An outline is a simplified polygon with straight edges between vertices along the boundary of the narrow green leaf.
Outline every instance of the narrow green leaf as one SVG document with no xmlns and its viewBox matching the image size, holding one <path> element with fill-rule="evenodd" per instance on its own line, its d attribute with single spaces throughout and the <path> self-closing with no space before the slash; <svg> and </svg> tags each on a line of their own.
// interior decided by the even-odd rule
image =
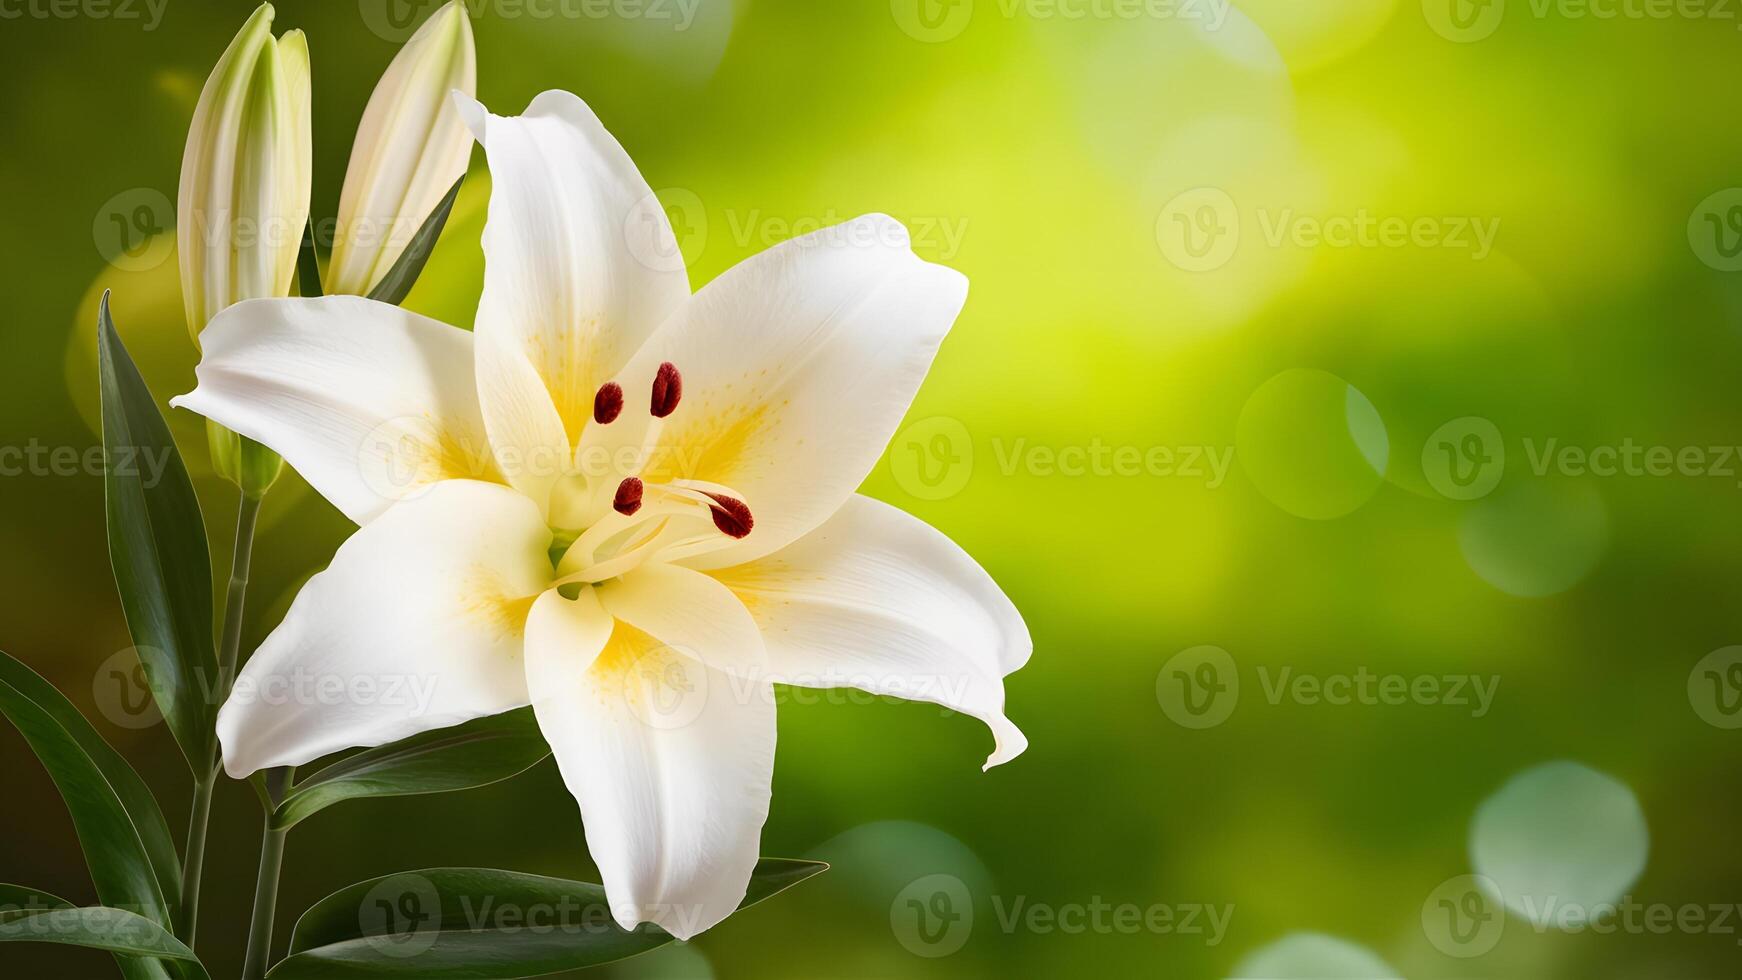
<svg viewBox="0 0 1742 980">
<path fill-rule="evenodd" d="M 5 922 L 8 918 L 46 910 L 72 908 L 72 904 L 61 898 L 36 888 L 0 882 L 0 922 Z"/>
<path fill-rule="evenodd" d="M 217 671 L 213 640 L 212 578 L 204 525 L 190 478 L 152 396 L 114 329 L 106 293 L 100 304 L 98 323 L 109 553 L 127 622 L 159 708 L 188 762 L 196 772 L 211 759 L 215 711 L 207 690 L 216 683 Z"/>
<path fill-rule="evenodd" d="M 128 911 L 105 907 L 47 909 L 15 914 L 0 919 L 0 942 L 42 942 L 75 945 L 152 958 L 197 962 L 197 958 L 190 949 L 154 921 Z"/>
<path fill-rule="evenodd" d="M 398 305 L 409 294 L 434 249 L 464 182 L 463 175 L 453 186 L 427 218 L 392 267 L 370 291 L 367 298 Z"/>
<path fill-rule="evenodd" d="M 401 977 L 422 980 L 509 980 L 598 965 L 654 949 L 673 941 L 669 933 L 648 924 L 626 932 L 614 923 L 601 885 L 491 869 L 441 868 L 389 876 L 355 884 L 326 897 L 304 914 L 293 932 L 289 956 L 269 973 L 269 980 L 347 980 L 351 978 Z M 757 865 L 742 909 L 826 869 L 826 864 L 765 858 Z"/>
<path fill-rule="evenodd" d="M 12 685 L 0 679 L 0 714 L 4 714 L 18 729 L 52 777 L 69 810 L 100 900 L 109 906 L 137 909 L 162 925 L 170 925 L 169 910 L 150 859 L 134 823 L 110 782 L 78 741 L 51 715 Z"/>
<path fill-rule="evenodd" d="M 0 650 L 0 682 L 8 685 L 52 719 L 79 745 L 111 787 L 131 820 L 146 851 L 163 895 L 172 908 L 180 902 L 181 868 L 173 837 L 160 807 L 146 784 L 124 758 L 103 739 L 71 702 L 43 677 L 18 660 Z M 7 902 L 0 892 L 0 906 Z"/>
<path fill-rule="evenodd" d="M 17 929 L 18 934 L 7 934 L 5 927 L 10 924 L 33 918 L 44 911 L 65 910 L 77 911 L 71 903 L 38 889 L 0 883 L 0 941 L 28 941 L 61 942 L 77 945 L 91 945 L 67 938 L 69 930 L 65 922 L 58 919 L 39 919 Z M 152 956 L 146 956 L 116 949 L 115 958 L 125 980 L 208 980 L 207 975 L 197 960 L 173 960 L 167 963 Z M 28 934 L 46 929 L 56 932 L 60 938 Z M 152 936 L 169 934 L 148 920 L 140 919 L 157 931 Z M 173 965 L 174 976 L 169 972 Z"/>
<path fill-rule="evenodd" d="M 444 729 L 423 733 L 398 742 L 361 752 L 319 771 L 293 788 L 279 807 L 274 821 L 286 829 L 324 808 L 349 799 L 426 794 L 474 788 L 507 779 L 534 766 L 551 754 L 530 707 Z"/>
<path fill-rule="evenodd" d="M 298 255 L 297 266 L 298 283 L 300 296 L 307 298 L 323 296 L 322 282 L 315 242 L 315 231 L 314 220 L 312 215 L 307 223 Z"/>
</svg>

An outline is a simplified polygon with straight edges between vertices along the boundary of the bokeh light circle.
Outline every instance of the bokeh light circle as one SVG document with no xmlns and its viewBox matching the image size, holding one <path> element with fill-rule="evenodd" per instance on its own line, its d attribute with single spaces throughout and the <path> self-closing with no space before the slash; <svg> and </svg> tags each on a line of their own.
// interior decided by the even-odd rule
<svg viewBox="0 0 1742 980">
<path fill-rule="evenodd" d="M 1355 387 L 1333 374 L 1317 369 L 1290 369 L 1271 378 L 1249 396 L 1236 425 L 1236 451 L 1238 463 L 1262 494 L 1283 510 L 1303 518 L 1326 520 L 1344 516 L 1365 504 L 1384 481 L 1389 455 L 1389 442 L 1383 422 L 1373 404 Z"/>
<path fill-rule="evenodd" d="M 1609 536 L 1607 508 L 1600 494 L 1586 482 L 1533 480 L 1512 483 L 1471 506 L 1461 521 L 1459 540 L 1464 558 L 1474 572 L 1486 582 L 1511 595 L 1534 598 L 1555 595 L 1573 587 L 1594 568 L 1606 550 Z"/>
<path fill-rule="evenodd" d="M 1240 0 L 1239 8 L 1267 34 L 1281 53 L 1291 72 L 1300 73 L 1323 67 L 1350 55 L 1374 39 L 1387 24 L 1395 12 L 1397 0 L 1342 0 L 1334 4 L 1304 3 L 1299 0 Z"/>
<path fill-rule="evenodd" d="M 1251 953 L 1241 960 L 1229 980 L 1396 980 L 1401 974 L 1368 949 L 1337 937 L 1315 932 L 1298 932 L 1287 935 L 1273 943 Z"/>
<path fill-rule="evenodd" d="M 1642 810 L 1632 791 L 1617 779 L 1572 761 L 1556 761 L 1534 767 L 1515 776 L 1480 806 L 1472 823 L 1469 844 L 1472 864 L 1493 897 L 1514 914 L 1542 928 L 1573 923 L 1572 928 L 1584 927 L 1597 907 L 1621 900 L 1645 868 L 1649 849 L 1649 833 Z"/>
</svg>

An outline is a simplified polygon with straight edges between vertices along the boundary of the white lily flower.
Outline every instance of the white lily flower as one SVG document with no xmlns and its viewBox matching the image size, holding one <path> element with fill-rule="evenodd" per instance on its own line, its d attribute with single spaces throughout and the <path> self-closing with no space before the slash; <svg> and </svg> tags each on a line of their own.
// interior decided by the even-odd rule
<svg viewBox="0 0 1742 980">
<path fill-rule="evenodd" d="M 244 299 L 289 296 L 309 207 L 312 160 L 309 53 L 303 33 L 293 30 L 274 40 L 271 31 L 274 9 L 263 3 L 243 26 L 215 66 L 200 95 L 190 127 L 180 175 L 177 230 L 182 290 L 190 330 L 197 346 L 202 331 L 217 312 Z"/>
<path fill-rule="evenodd" d="M 964 276 L 916 258 L 901 224 L 877 214 L 777 246 L 732 268 L 692 296 L 681 264 L 639 261 L 631 245 L 650 232 L 662 255 L 677 254 L 670 226 L 629 157 L 576 96 L 547 91 L 519 117 L 494 117 L 468 98 L 460 101 L 492 169 L 484 289 L 473 333 L 356 296 L 242 303 L 209 328 L 197 389 L 175 401 L 273 447 L 360 528 L 299 594 L 286 618 L 249 661 L 217 724 L 228 772 L 240 776 L 532 704 L 585 822 L 587 841 L 621 926 L 652 921 L 685 940 L 727 916 L 745 896 L 769 802 L 776 729 L 772 685 L 845 686 L 937 703 L 984 720 L 996 740 L 987 768 L 1017 756 L 1027 741 L 1004 714 L 1003 677 L 1026 663 L 1032 644 L 1019 613 L 981 567 L 942 534 L 904 513 L 855 493 L 893 434 L 967 296 Z"/>
<path fill-rule="evenodd" d="M 448 94 L 456 90 L 472 95 L 475 90 L 476 65 L 472 30 L 463 0 L 452 0 L 423 24 L 398 53 L 374 89 L 360 122 L 342 189 L 334 243 L 324 285 L 325 293 L 366 295 L 394 265 L 420 227 L 467 168 L 472 141 Z"/>
</svg>

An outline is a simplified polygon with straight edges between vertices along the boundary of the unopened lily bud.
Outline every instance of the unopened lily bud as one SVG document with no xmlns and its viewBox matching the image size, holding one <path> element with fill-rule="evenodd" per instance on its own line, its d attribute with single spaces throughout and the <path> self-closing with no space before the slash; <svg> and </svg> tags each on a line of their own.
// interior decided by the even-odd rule
<svg viewBox="0 0 1742 980">
<path fill-rule="evenodd" d="M 242 300 L 289 296 L 308 215 L 312 164 L 309 55 L 303 33 L 294 30 L 275 40 L 271 33 L 273 7 L 263 3 L 244 25 L 216 65 L 202 90 L 190 128 L 181 171 L 178 200 L 178 243 L 184 307 L 194 341 L 216 313 Z M 253 496 L 263 492 L 277 476 L 281 462 L 269 451 L 222 428 L 209 432 L 217 470 Z"/>
<path fill-rule="evenodd" d="M 473 140 L 451 103 L 450 93 L 456 89 L 470 95 L 476 91 L 476 63 L 472 31 L 463 0 L 451 0 L 419 28 L 394 59 L 375 88 L 362 117 L 343 184 L 332 253 L 326 274 L 326 293 L 365 295 L 390 271 L 416 233 L 466 169 Z"/>
<path fill-rule="evenodd" d="M 178 242 L 184 302 L 194 340 L 216 313 L 243 299 L 288 296 L 309 209 L 311 162 L 309 51 L 300 30 L 275 39 L 270 31 L 274 10 L 263 3 L 243 26 L 208 78 L 194 113 L 182 164 L 178 200 Z"/>
</svg>

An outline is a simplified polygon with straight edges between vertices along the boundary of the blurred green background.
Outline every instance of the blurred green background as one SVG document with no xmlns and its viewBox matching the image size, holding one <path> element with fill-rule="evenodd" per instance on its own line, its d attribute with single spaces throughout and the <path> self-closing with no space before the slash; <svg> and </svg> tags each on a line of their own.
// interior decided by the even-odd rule
<svg viewBox="0 0 1742 980">
<path fill-rule="evenodd" d="M 474 4 L 481 99 L 508 114 L 548 87 L 579 92 L 624 144 L 672 212 L 695 285 L 784 238 L 877 209 L 907 221 L 920 254 L 968 274 L 971 300 L 886 460 L 864 489 L 941 527 L 987 567 L 1026 614 L 1037 652 L 1007 683 L 1010 715 L 1032 740 L 1026 756 L 983 775 L 984 727 L 927 706 L 798 691 L 787 697 L 765 854 L 829 858 L 832 872 L 678 947 L 606 971 L 621 976 L 1295 975 L 1254 953 L 1301 929 L 1343 937 L 1410 978 L 1734 977 L 1742 913 L 1717 926 L 1568 931 L 1510 917 L 1497 941 L 1458 945 L 1433 926 L 1436 888 L 1469 872 L 1476 809 L 1515 774 L 1551 759 L 1576 759 L 1632 788 L 1650 833 L 1649 861 L 1626 893 L 1643 905 L 1710 908 L 1742 902 L 1742 733 L 1732 644 L 1742 642 L 1742 465 L 1726 447 L 1742 441 L 1742 111 L 1735 97 L 1742 22 L 1731 5 L 1437 0 L 828 0 L 491 0 Z M 186 772 L 165 729 L 129 711 L 112 678 L 131 654 L 104 547 L 102 482 L 81 454 L 95 444 L 95 295 L 112 288 L 115 319 L 160 399 L 190 388 L 195 354 L 183 325 L 171 229 L 181 147 L 199 84 L 253 4 L 192 0 L 0 0 L 0 240 L 7 242 L 0 400 L 0 646 L 47 674 L 146 773 L 177 826 L 187 813 Z M 345 883 L 402 869 L 475 864 L 592 879 L 575 807 L 550 765 L 470 794 L 344 805 L 291 835 L 279 943 L 299 910 Z M 315 215 L 333 214 L 355 124 L 376 78 L 431 3 L 283 0 L 275 28 L 307 31 L 314 71 Z M 92 900 L 77 842 L 52 783 L 13 730 L 0 726 L 0 878 Z M 268 497 L 245 643 L 258 643 L 352 528 L 292 477 Z M 258 842 L 259 808 L 247 787 L 229 782 L 217 800 L 201 947 L 216 976 L 237 973 Z M 481 280 L 482 154 L 412 308 L 468 326 Z M 1283 669 L 1321 685 L 1366 673 L 1494 686 L 1486 711 L 1432 694 L 1341 705 L 1277 683 Z M 9 944 L 0 971 L 17 978 L 114 976 L 101 954 Z M 175 415 L 224 569 L 234 492 L 210 477 L 198 418 Z M 1064 914 L 1098 905 L 1169 911 L 1174 927 L 1006 921 L 1016 903 Z M 1577 806 L 1537 828 L 1548 842 L 1590 839 Z M 1230 912 L 1217 935 L 1179 927 L 1200 905 Z M 1590 467 L 1605 446 L 1636 467 Z"/>
</svg>

